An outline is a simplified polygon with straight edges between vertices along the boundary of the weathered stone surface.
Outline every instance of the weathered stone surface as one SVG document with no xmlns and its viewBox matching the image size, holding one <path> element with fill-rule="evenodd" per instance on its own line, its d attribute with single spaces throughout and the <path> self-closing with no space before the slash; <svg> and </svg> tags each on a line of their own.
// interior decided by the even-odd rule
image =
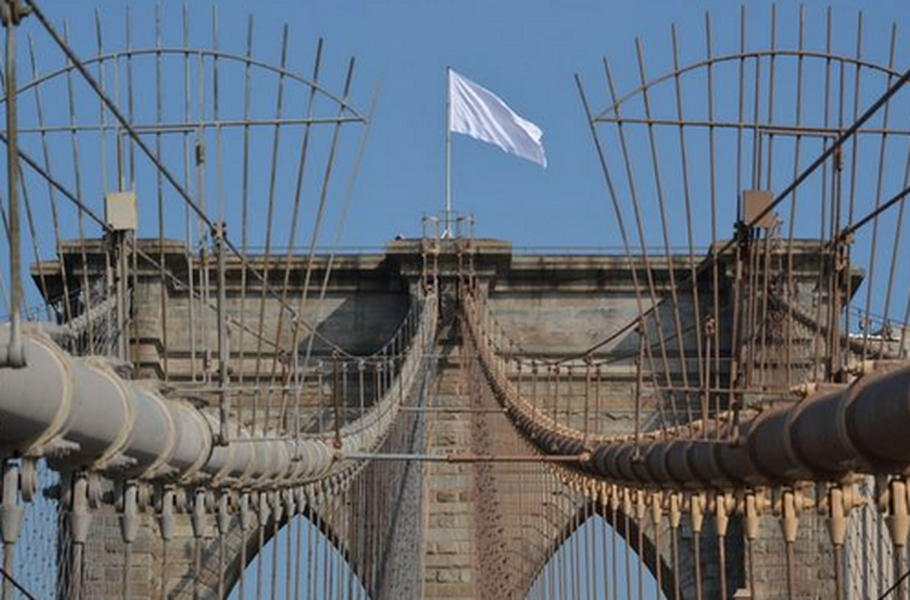
<svg viewBox="0 0 910 600">
<path fill-rule="evenodd" d="M 365 490 L 317 507 L 312 519 L 342 542 L 343 548 L 375 598 L 494 598 L 523 596 L 544 564 L 578 523 L 583 500 L 537 464 L 390 462 L 367 470 Z M 574 354 L 633 320 L 637 310 L 628 259 L 606 256 L 512 256 L 508 243 L 478 239 L 475 269 L 493 312 L 521 350 L 546 359 Z M 443 318 L 433 402 L 422 406 L 454 409 L 447 413 L 427 412 L 406 423 L 382 450 L 391 452 L 526 455 L 532 451 L 501 412 L 455 412 L 456 409 L 496 409 L 495 400 L 474 387 L 457 326 L 453 253 L 450 248 L 440 256 Z M 370 352 L 381 346 L 400 324 L 423 269 L 417 241 L 394 242 L 385 255 L 339 257 L 324 300 L 308 300 L 302 317 L 318 325 L 320 333 L 354 352 Z M 205 311 L 183 291 L 167 287 L 167 314 L 160 313 L 160 283 L 154 270 L 141 271 L 134 305 L 139 339 L 134 344 L 143 377 L 167 377 L 177 385 L 205 372 L 204 345 L 214 346 L 214 329 L 199 321 Z M 153 514 L 143 514 L 139 538 L 132 546 L 129 570 L 130 596 L 145 598 L 217 597 L 219 581 L 219 540 L 213 536 L 195 542 L 188 514 L 179 514 L 175 538 L 165 546 Z M 634 360 L 617 359 L 596 374 L 600 392 L 596 405 L 585 405 L 585 381 L 592 375 L 577 367 L 554 374 L 542 369 L 535 383 L 539 399 L 559 394 L 561 421 L 582 429 L 587 413 L 601 435 L 628 433 L 633 429 Z M 85 553 L 85 598 L 120 599 L 126 561 L 117 515 L 106 507 L 97 512 Z M 822 518 L 806 515 L 794 553 L 798 598 L 831 597 L 832 560 Z M 766 516 L 752 550 L 757 598 L 786 597 L 785 553 L 775 518 Z M 259 534 L 267 543 L 276 530 L 271 520 L 244 533 L 235 518 L 226 538 L 225 587 L 233 586 L 242 570 L 241 547 L 250 561 L 259 547 Z M 747 561 L 739 520 L 734 516 L 726 541 L 726 578 L 730 593 L 744 586 Z M 718 541 L 709 522 L 701 536 L 702 576 L 705 598 L 719 597 Z M 685 598 L 693 597 L 695 568 L 690 523 L 684 517 L 680 534 L 678 579 Z M 239 307 L 240 264 L 228 264 L 229 312 L 256 328 L 260 316 L 257 301 Z M 253 376 L 257 368 L 255 336 L 233 336 L 233 353 L 246 355 L 234 363 L 235 375 Z M 646 526 L 642 551 L 651 566 L 669 563 L 669 532 L 665 520 L 656 549 L 650 525 Z M 598 351 L 595 358 L 613 358 L 636 351 L 637 338 L 623 336 Z M 288 301 L 296 306 L 302 289 L 303 258 L 293 258 Z M 686 258 L 654 260 L 656 285 L 667 286 L 667 267 L 689 268 Z M 272 336 L 281 318 L 277 303 L 267 299 L 262 326 Z M 330 411 L 312 411 L 313 430 L 326 430 L 333 417 Z M 176 269 L 186 268 L 183 248 L 169 246 L 167 261 Z M 530 395 L 531 373 L 513 368 L 509 375 Z M 369 495 L 370 486 L 382 481 L 394 492 L 380 501 Z M 343 398 L 346 418 L 356 418 L 360 411 L 354 395 Z M 257 367 L 268 374 L 281 365 L 266 352 Z M 328 260 L 320 256 L 313 277 L 320 281 Z M 684 363 L 671 355 L 666 367 L 679 374 Z M 313 406 L 320 389 L 310 382 L 306 397 Z M 316 341 L 316 357 L 327 359 L 330 349 Z M 656 423 L 654 410 L 645 413 L 645 428 Z M 272 269 L 270 276 L 278 286 L 284 269 Z M 284 327 L 280 341 L 290 344 L 290 328 Z M 695 338 L 686 334 L 683 344 L 693 347 Z M 151 240 L 144 250 L 158 253 Z M 249 297 L 260 297 L 254 284 Z M 194 567 L 198 550 L 201 569 Z"/>
</svg>

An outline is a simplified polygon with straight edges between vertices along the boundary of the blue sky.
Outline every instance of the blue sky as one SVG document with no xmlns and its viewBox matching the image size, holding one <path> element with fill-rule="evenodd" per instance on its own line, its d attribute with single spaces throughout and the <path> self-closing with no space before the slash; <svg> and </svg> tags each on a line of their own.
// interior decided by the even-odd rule
<svg viewBox="0 0 910 600">
<path fill-rule="evenodd" d="M 599 59 L 609 56 L 621 91 L 636 86 L 635 37 L 642 37 L 652 75 L 667 69 L 670 60 L 669 27 L 674 21 L 679 27 L 684 58 L 695 59 L 702 51 L 704 10 L 712 11 L 718 53 L 735 49 L 739 4 L 727 0 L 695 1 L 462 0 L 458 1 L 377 0 L 235 1 L 191 2 L 194 41 L 207 45 L 211 6 L 218 7 L 222 49 L 243 53 L 247 14 L 256 13 L 255 54 L 277 63 L 282 24 L 290 24 L 289 66 L 292 70 L 309 71 L 317 36 L 326 38 L 326 76 L 332 89 L 340 89 L 345 57 L 358 57 L 354 102 L 365 108 L 375 83 L 383 84 L 373 130 L 355 190 L 353 210 L 341 241 L 348 245 L 381 245 L 398 233 L 418 235 L 420 214 L 437 212 L 443 205 L 445 68 L 448 64 L 503 97 L 516 111 L 542 128 L 550 166 L 545 170 L 476 141 L 458 137 L 453 142 L 453 198 L 457 209 L 476 214 L 479 235 L 508 239 L 518 245 L 614 245 L 618 242 L 592 143 L 572 77 L 577 71 L 585 78 L 597 107 L 607 104 Z M 835 38 L 850 46 L 857 10 L 865 9 L 867 45 L 878 61 L 885 62 L 888 28 L 894 19 L 906 23 L 910 14 L 906 0 L 806 1 L 809 22 L 821 23 L 827 4 L 834 6 Z M 56 21 L 70 20 L 73 44 L 82 57 L 93 56 L 95 42 L 90 1 L 42 0 L 41 5 Z M 122 46 L 122 22 L 125 4 L 132 7 L 137 37 L 149 41 L 154 9 L 153 2 L 98 1 L 105 23 L 107 49 Z M 139 181 L 144 234 L 154 234 L 154 178 Z M 32 18 L 21 29 L 35 36 L 45 70 L 62 62 Z M 165 1 L 163 5 L 165 39 L 179 38 L 181 3 Z M 767 29 L 770 1 L 745 2 L 756 37 Z M 230 214 L 237 217 L 237 162 L 231 157 L 223 166 L 228 175 L 225 196 Z M 796 2 L 779 3 L 781 35 L 792 38 L 797 14 Z M 181 232 L 183 210 L 180 199 L 168 193 L 168 233 Z M 261 81 L 253 95 L 264 112 L 274 97 L 274 81 Z M 267 187 L 267 160 L 258 155 L 252 177 L 260 191 Z M 280 173 L 279 193 L 287 192 L 294 161 L 284 161 Z M 93 207 L 99 208 L 102 184 L 86 180 Z M 43 228 L 41 247 L 46 257 L 53 250 L 48 226 Z M 337 211 L 344 183 L 338 180 L 329 199 Z M 83 161 L 96 172 L 99 160 L 86 149 Z M 43 100 L 63 112 L 66 104 L 48 93 Z M 902 40 L 897 64 L 906 68 L 907 44 Z M 29 80 L 24 45 L 19 79 Z M 167 74 L 168 87 L 180 88 L 181 75 Z M 287 213 L 278 211 L 282 238 L 288 225 Z M 260 214 L 253 219 L 260 239 L 265 226 Z M 31 178 L 29 185 L 36 197 L 41 193 L 41 183 Z M 23 108 L 23 120 L 35 119 L 28 105 Z M 305 227 L 297 237 L 305 243 L 309 231 Z M 258 212 L 263 211 L 263 194 L 256 199 Z M 350 156 L 357 138 L 343 148 Z M 24 145 L 37 155 L 34 139 Z M 68 186 L 76 185 L 72 177 L 61 176 Z M 76 224 L 71 220 L 64 224 L 72 234 Z M 179 156 L 170 165 L 179 173 Z M 138 79 L 153 72 L 139 69 Z M 239 238 L 232 223 L 232 239 Z"/>
<path fill-rule="evenodd" d="M 640 85 L 634 42 L 641 38 L 649 80 L 672 69 L 671 24 L 677 24 L 682 65 L 703 60 L 705 11 L 712 14 L 714 55 L 734 53 L 739 47 L 739 5 L 724 1 L 686 2 L 518 2 L 314 1 L 308 2 L 193 2 L 187 6 L 191 47 L 212 48 L 212 9 L 218 13 L 219 49 L 239 55 L 246 53 L 247 17 L 255 13 L 253 55 L 267 64 L 279 64 L 283 24 L 289 25 L 287 69 L 304 75 L 311 73 L 318 37 L 325 40 L 320 82 L 340 95 L 348 57 L 356 57 L 352 103 L 366 113 L 373 90 L 381 83 L 378 107 L 339 242 L 345 246 L 378 247 L 397 235 L 419 236 L 421 215 L 439 212 L 444 204 L 445 70 L 448 65 L 503 97 L 518 113 L 542 127 L 549 165 L 547 170 L 464 136 L 452 136 L 452 193 L 455 209 L 476 215 L 478 235 L 509 240 L 517 246 L 619 246 L 621 241 L 573 76 L 580 73 L 595 113 L 607 108 L 609 99 L 601 58 L 609 58 L 620 96 Z M 220 152 L 216 132 L 210 128 L 203 137 L 208 156 L 201 178 L 189 167 L 196 133 L 167 137 L 162 146 L 163 161 L 193 199 L 205 197 L 211 219 L 224 212 L 230 239 L 240 247 L 243 198 L 248 199 L 248 249 L 261 251 L 269 227 L 268 206 L 273 198 L 271 246 L 306 246 L 315 231 L 321 247 L 334 241 L 362 126 L 345 124 L 328 190 L 325 217 L 317 229 L 314 225 L 332 127 L 315 126 L 296 220 L 293 209 L 302 128 L 285 128 L 276 146 L 271 128 L 252 128 L 247 194 L 243 196 L 243 146 L 240 129 L 225 129 Z M 109 128 L 104 140 L 95 133 L 79 133 L 79 183 L 67 133 L 48 136 L 54 175 L 101 216 L 104 193 L 118 188 L 116 144 Z M 167 122 L 214 119 L 213 60 L 197 58 L 175 54 L 163 58 L 161 90 Z M 857 14 L 864 11 L 863 58 L 886 65 L 891 23 L 907 21 L 904 1 L 832 2 L 834 53 L 854 55 Z M 897 136 L 889 142 L 884 184 L 876 193 L 877 145 L 865 144 L 858 155 L 857 215 L 868 213 L 878 193 L 884 199 L 901 189 L 908 138 Z M 126 6 L 131 8 L 133 48 L 155 46 L 155 2 L 100 1 L 104 52 L 125 47 Z M 668 209 L 668 239 L 674 249 L 688 244 L 676 132 L 665 128 L 657 141 Z M 711 243 L 708 175 L 704 134 L 692 133 L 689 142 L 695 246 Z M 630 144 L 642 202 L 646 244 L 663 244 L 646 136 L 640 126 Z M 733 136 L 719 132 L 717 238 L 730 237 L 738 195 Z M 69 22 L 73 47 L 84 60 L 98 55 L 93 11 L 83 2 L 44 0 L 41 4 L 58 23 Z M 134 186 L 139 196 L 141 238 L 158 235 L 157 176 L 137 150 Z M 155 121 L 156 67 L 153 54 L 132 61 L 137 124 Z M 245 113 L 244 71 L 240 62 L 220 61 L 220 119 L 240 119 Z M 167 184 L 162 191 L 165 236 L 198 241 L 198 228 L 186 226 L 186 204 Z M 250 96 L 252 118 L 265 119 L 275 116 L 278 76 L 256 69 Z M 776 77 L 776 121 L 792 122 L 795 102 L 795 61 L 781 60 Z M 771 2 L 746 2 L 747 50 L 768 48 Z M 58 77 L 41 86 L 46 123 L 68 125 L 67 79 Z M 601 125 L 603 136 L 634 246 L 638 243 L 616 135 Z M 817 237 L 821 176 L 803 187 L 796 237 Z M 823 64 L 817 59 L 806 62 L 804 122 L 821 123 Z M 716 118 L 736 119 L 735 60 L 717 69 Z M 107 61 L 101 70 L 95 62 L 89 67 L 126 111 L 128 61 Z M 63 65 L 63 57 L 32 18 L 21 29 L 34 37 L 41 74 Z M 165 0 L 161 5 L 163 46 L 183 47 L 182 3 Z M 778 5 L 778 47 L 795 47 L 800 5 L 788 1 Z M 806 48 L 823 50 L 826 3 L 806 2 Z M 863 110 L 886 88 L 886 77 L 867 73 L 858 99 L 845 93 L 845 127 L 856 105 Z M 779 140 L 771 189 L 779 191 L 794 178 L 792 140 Z M 27 263 L 54 253 L 54 229 L 40 226 L 24 240 Z M 27 170 L 26 181 L 37 223 L 51 223 L 46 183 Z M 74 77 L 77 122 L 98 124 L 98 102 L 83 81 Z M 685 78 L 683 94 L 690 118 L 706 110 L 702 70 Z M 306 87 L 286 82 L 284 118 L 306 115 Z M 879 274 L 887 271 L 895 220 L 890 218 L 876 234 L 888 244 L 878 249 Z M 654 90 L 655 113 L 672 116 L 675 108 L 671 84 Z M 62 237 L 78 236 L 76 212 L 59 198 Z M 854 260 L 868 270 L 872 229 L 867 227 L 855 245 Z M 22 127 L 37 124 L 33 95 L 26 92 L 20 105 Z M 904 89 L 890 126 L 906 128 L 910 91 Z M 799 164 L 802 169 L 821 151 L 820 141 L 804 140 Z M 910 42 L 899 30 L 895 69 L 905 68 Z M 39 136 L 22 134 L 22 147 L 35 158 L 43 156 Z M 20 47 L 20 81 L 32 79 L 26 41 Z M 907 289 L 910 273 L 910 258 L 898 265 L 896 290 Z M 884 285 L 875 285 L 870 311 L 884 313 Z M 338 108 L 322 98 L 313 113 L 333 117 Z M 904 298 L 896 293 L 888 312 L 903 319 Z M 910 257 L 905 236 L 898 255 Z M 853 70 L 844 70 L 844 80 L 851 89 Z M 642 111 L 637 98 L 625 112 Z M 87 235 L 99 236 L 100 228 L 89 226 Z M 780 207 L 786 225 L 789 208 Z M 767 90 L 767 59 L 762 74 Z"/>
<path fill-rule="evenodd" d="M 545 170 L 473 140 L 457 136 L 453 143 L 453 197 L 456 208 L 476 214 L 479 234 L 512 240 L 516 245 L 612 245 L 612 221 L 590 137 L 572 77 L 578 71 L 592 90 L 594 105 L 606 106 L 600 57 L 610 56 L 620 90 L 630 90 L 638 78 L 633 54 L 635 36 L 641 36 L 653 74 L 669 66 L 669 24 L 677 22 L 684 56 L 697 56 L 703 49 L 703 11 L 713 12 L 717 51 L 733 50 L 739 6 L 729 2 L 503 1 L 422 2 L 412 1 L 357 2 L 348 0 L 293 2 L 262 0 L 255 2 L 217 1 L 223 48 L 243 52 L 247 14 L 256 13 L 255 53 L 277 58 L 282 23 L 290 24 L 290 66 L 303 72 L 310 69 L 316 36 L 326 39 L 326 71 L 333 79 L 333 89 L 340 89 L 343 61 L 349 54 L 358 57 L 354 97 L 365 108 L 373 85 L 381 79 L 383 86 L 373 130 L 357 184 L 353 211 L 342 240 L 349 245 L 380 245 L 398 233 L 418 234 L 420 214 L 437 212 L 443 204 L 445 67 L 449 65 L 504 97 L 520 114 L 542 126 L 550 167 Z M 856 10 L 866 9 L 868 45 L 873 46 L 883 38 L 891 21 L 906 17 L 906 2 L 882 0 L 871 2 L 834 2 L 836 34 L 853 34 Z M 50 14 L 71 20 L 75 45 L 86 56 L 94 46 L 92 15 L 84 2 L 45 0 L 42 4 Z M 121 27 L 125 2 L 100 1 L 111 48 Z M 208 43 L 209 2 L 191 2 L 194 37 Z M 148 37 L 153 11 L 152 2 L 133 2 L 134 27 Z M 770 2 L 746 2 L 755 33 L 766 31 Z M 179 35 L 180 3 L 164 2 L 165 38 Z M 784 2 L 779 5 L 780 29 L 792 38 L 797 14 L 796 3 Z M 806 2 L 809 21 L 822 22 L 826 3 Z"/>
</svg>

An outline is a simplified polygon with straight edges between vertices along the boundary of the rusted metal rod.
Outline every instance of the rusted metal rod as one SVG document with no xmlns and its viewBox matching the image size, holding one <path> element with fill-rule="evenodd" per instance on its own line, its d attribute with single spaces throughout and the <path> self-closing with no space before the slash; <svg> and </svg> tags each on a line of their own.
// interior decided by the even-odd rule
<svg viewBox="0 0 910 600">
<path fill-rule="evenodd" d="M 538 463 L 543 462 L 574 463 L 584 463 L 590 461 L 590 455 L 585 454 L 573 455 L 505 455 L 459 454 L 409 454 L 387 453 L 350 453 L 343 455 L 343 459 L 356 460 L 411 461 L 428 462 L 467 463 L 490 463 L 494 462 L 511 463 Z"/>
<path fill-rule="evenodd" d="M 403 407 L 399 410 L 403 412 L 432 413 L 461 414 L 459 413 L 482 414 L 504 414 L 506 411 L 502 408 L 488 408 L 466 407 L 436 407 L 415 406 L 411 407 Z"/>
<path fill-rule="evenodd" d="M 16 54 L 16 32 L 20 19 L 29 12 L 16 0 L 3 0 L 1 5 L 3 24 L 6 30 L 5 65 L 5 87 L 8 92 L 6 111 L 7 143 L 8 151 L 7 169 L 9 208 L 10 291 L 10 335 L 6 346 L 0 349 L 0 366 L 19 368 L 26 366 L 26 358 L 22 334 L 20 307 L 23 295 L 21 276 L 21 250 L 19 204 L 19 151 L 17 129 L 18 120 L 17 109 Z"/>
</svg>

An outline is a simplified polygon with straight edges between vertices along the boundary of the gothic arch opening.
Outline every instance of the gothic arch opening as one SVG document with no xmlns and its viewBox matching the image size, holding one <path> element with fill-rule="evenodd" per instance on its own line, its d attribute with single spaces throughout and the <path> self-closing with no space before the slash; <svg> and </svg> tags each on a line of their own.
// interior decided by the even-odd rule
<svg viewBox="0 0 910 600">
<path fill-rule="evenodd" d="M 638 526 L 635 518 L 620 511 L 605 510 L 602 504 L 597 502 L 579 507 L 577 517 L 570 520 L 562 535 L 556 539 L 546 561 L 541 565 L 527 594 L 528 598 L 564 598 L 573 599 L 606 597 L 655 598 L 672 598 L 676 577 L 668 561 L 663 539 L 657 542 L 654 533 Z"/>
<path fill-rule="evenodd" d="M 229 599 L 237 600 L 256 597 L 288 597 L 358 599 L 369 598 L 362 575 L 354 563 L 353 551 L 345 546 L 339 533 L 324 519 L 314 512 L 307 510 L 286 520 L 277 528 L 270 524 L 261 529 L 253 529 L 247 540 L 246 563 L 240 569 L 241 553 L 236 556 L 237 568 L 228 569 L 231 578 Z"/>
</svg>

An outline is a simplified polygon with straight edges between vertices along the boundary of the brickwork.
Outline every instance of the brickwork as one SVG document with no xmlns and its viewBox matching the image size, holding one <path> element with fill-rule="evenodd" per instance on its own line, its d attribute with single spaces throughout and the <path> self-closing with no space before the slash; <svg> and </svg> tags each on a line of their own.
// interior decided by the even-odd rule
<svg viewBox="0 0 910 600">
<path fill-rule="evenodd" d="M 328 515 L 348 514 L 348 521 L 329 515 L 326 527 L 344 534 L 345 521 L 353 531 L 367 531 L 344 548 L 377 598 L 411 598 L 460 599 L 521 597 L 539 570 L 578 523 L 581 496 L 556 481 L 551 471 L 538 465 L 429 462 L 421 465 L 379 468 L 370 476 L 389 483 L 389 495 L 378 501 L 363 490 L 352 491 L 343 510 L 321 510 Z M 636 313 L 627 260 L 614 257 L 511 257 L 507 244 L 490 241 L 490 260 L 477 266 L 494 311 L 524 349 L 556 357 L 579 350 L 626 324 Z M 348 347 L 371 349 L 389 337 L 404 314 L 420 268 L 420 257 L 404 244 L 384 257 L 347 257 L 322 304 L 308 304 L 306 317 L 317 322 L 330 339 L 343 339 Z M 178 514 L 175 538 L 167 544 L 167 558 L 155 515 L 145 512 L 139 534 L 130 551 L 130 596 L 137 598 L 185 597 L 214 598 L 222 572 L 221 547 L 212 516 L 205 535 L 197 544 L 188 514 Z M 138 354 L 143 376 L 160 376 L 166 355 L 172 380 L 181 381 L 207 368 L 201 357 L 190 361 L 189 310 L 184 292 L 169 290 L 167 324 L 160 314 L 160 291 L 153 272 L 145 275 L 137 302 Z M 528 454 L 532 452 L 504 415 L 493 412 L 427 413 L 426 424 L 403 422 L 425 445 L 396 445 L 404 430 L 392 435 L 382 451 L 423 453 Z M 584 369 L 561 374 L 564 421 L 582 427 L 586 410 L 597 417 L 599 434 L 628 433 L 634 426 L 631 392 L 635 379 L 634 360 L 625 359 L 603 368 L 602 405 L 584 407 Z M 117 514 L 110 508 L 98 509 L 85 550 L 85 598 L 120 598 L 126 557 Z M 823 519 L 805 514 L 795 549 L 797 597 L 802 598 L 829 597 L 834 565 Z M 450 319 L 441 339 L 435 396 L 426 407 L 496 409 L 495 402 L 469 386 L 457 330 Z M 785 598 L 784 551 L 776 518 L 764 517 L 753 551 L 757 598 Z M 224 585 L 229 590 L 245 566 L 239 556 L 243 546 L 250 562 L 259 548 L 259 523 L 244 533 L 235 516 L 224 542 Z M 741 527 L 734 517 L 726 542 L 728 596 L 744 586 L 747 561 Z M 718 546 L 708 518 L 700 543 L 704 597 L 719 597 Z M 692 538 L 687 519 L 682 519 L 679 582 L 685 598 L 694 597 Z M 652 568 L 660 562 L 668 564 L 670 534 L 663 528 L 657 554 L 647 525 L 643 551 Z M 601 350 L 605 357 L 627 354 L 638 346 L 634 336 L 624 336 Z M 454 286 L 449 278 L 444 308 L 449 318 L 455 310 Z M 265 309 L 266 330 L 277 328 L 277 307 L 270 303 Z M 643 428 L 653 426 L 654 403 L 645 410 Z M 665 285 L 666 264 L 656 265 L 658 285 Z M 296 269 L 290 296 L 295 304 L 300 283 Z M 553 383 L 542 383 L 540 397 L 550 397 Z M 275 529 L 269 520 L 263 529 L 266 542 Z M 253 353 L 256 340 L 246 337 L 244 350 Z M 668 368 L 678 373 L 683 364 L 670 358 Z M 202 571 L 197 578 L 193 562 L 198 551 Z M 510 375 L 527 385 L 528 372 Z M 238 368 L 250 373 L 250 356 Z M 375 556 L 375 563 L 365 566 L 364 556 Z M 228 281 L 237 284 L 236 264 Z M 542 498 L 539 504 L 523 504 L 529 498 Z M 245 315 L 251 323 L 259 317 L 253 311 Z M 228 301 L 237 302 L 234 288 Z"/>
<path fill-rule="evenodd" d="M 809 510 L 800 515 L 797 541 L 793 549 L 793 575 L 794 599 L 799 600 L 810 600 L 836 597 L 834 584 L 835 578 L 834 554 L 824 518 Z M 758 536 L 751 551 L 754 562 L 755 598 L 788 598 L 786 560 L 786 547 L 782 537 L 779 519 L 770 515 L 762 517 Z"/>
<path fill-rule="evenodd" d="M 98 510 L 93 519 L 90 535 L 84 549 L 85 555 L 82 574 L 84 585 L 89 597 L 101 600 L 111 600 L 123 598 L 124 566 L 127 559 L 127 550 L 122 540 L 120 529 L 119 518 L 113 510 L 104 508 Z M 151 532 L 148 527 L 142 526 L 138 537 L 129 551 L 130 567 L 126 577 L 129 583 L 129 598 L 148 598 L 154 593 L 155 581 L 153 562 L 155 548 L 161 540 Z"/>
<path fill-rule="evenodd" d="M 175 536 L 167 545 L 167 556 L 155 517 L 149 513 L 140 515 L 137 539 L 128 545 L 123 542 L 119 516 L 112 507 L 104 506 L 94 511 L 88 539 L 85 545 L 81 586 L 83 597 L 101 600 L 119 600 L 124 598 L 124 580 L 128 581 L 129 592 L 125 597 L 140 599 L 164 597 L 164 590 L 168 589 L 168 598 L 193 597 L 194 575 L 194 540 L 188 515 L 177 515 Z M 208 536 L 202 539 L 200 547 L 202 565 L 206 572 L 200 579 L 198 593 L 201 598 L 217 597 L 218 561 L 211 558 L 215 550 L 213 533 L 209 532 Z M 233 544 L 226 549 L 233 555 Z M 69 588 L 74 590 L 75 584 L 70 581 Z M 70 546 L 69 551 L 80 552 Z"/>
<path fill-rule="evenodd" d="M 477 598 L 478 565 L 477 561 L 478 553 L 475 518 L 474 466 L 462 464 L 430 463 L 425 466 L 426 522 L 424 533 L 424 558 L 423 597 L 430 599 L 464 599 Z M 427 449 L 432 453 L 464 452 L 471 444 L 471 422 L 464 414 L 439 412 L 429 415 Z M 467 407 L 463 369 L 456 344 L 441 345 L 440 368 L 436 395 L 430 407 L 457 409 Z"/>
</svg>

